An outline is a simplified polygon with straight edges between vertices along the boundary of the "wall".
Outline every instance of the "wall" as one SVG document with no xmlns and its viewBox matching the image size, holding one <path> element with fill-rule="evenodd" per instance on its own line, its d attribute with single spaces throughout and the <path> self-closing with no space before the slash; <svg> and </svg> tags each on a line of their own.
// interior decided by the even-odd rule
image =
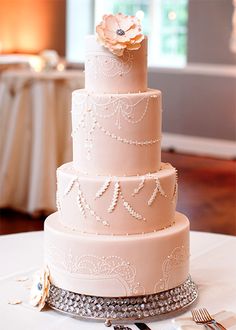
<svg viewBox="0 0 236 330">
<path fill-rule="evenodd" d="M 194 136 L 218 139 L 232 140 L 236 140 L 236 67 L 233 71 L 227 68 L 221 68 L 215 67 L 210 70 L 205 66 L 188 66 L 187 68 L 179 69 L 152 69 L 149 73 L 149 85 L 162 90 L 163 96 L 163 131 L 190 136 Z"/>
<path fill-rule="evenodd" d="M 189 0 L 188 41 L 188 62 L 199 63 L 236 64 L 236 54 L 231 53 L 229 47 L 230 34 L 231 36 L 233 6 L 231 0 Z"/>
<path fill-rule="evenodd" d="M 14 52 L 37 53 L 44 49 L 56 49 L 60 55 L 64 57 L 65 51 L 65 24 L 66 4 L 66 0 L 0 0 L 0 40 L 2 52 Z"/>
<path fill-rule="evenodd" d="M 233 8 L 231 0 L 189 0 L 188 47 L 188 63 L 185 69 L 149 68 L 149 84 L 151 87 L 161 89 L 163 93 L 163 131 L 169 133 L 207 138 L 235 141 L 236 137 L 236 54 L 232 54 L 229 49 L 229 41 L 230 37 Z"/>
</svg>

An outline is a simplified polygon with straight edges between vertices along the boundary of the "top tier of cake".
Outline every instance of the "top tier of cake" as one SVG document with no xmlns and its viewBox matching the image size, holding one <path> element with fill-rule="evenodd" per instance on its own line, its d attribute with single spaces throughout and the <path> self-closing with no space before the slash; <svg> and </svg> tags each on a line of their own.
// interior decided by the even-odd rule
<svg viewBox="0 0 236 330">
<path fill-rule="evenodd" d="M 147 38 L 145 37 L 141 44 L 141 47 L 137 50 L 133 51 L 125 50 L 123 56 L 118 56 L 113 54 L 106 48 L 99 44 L 94 35 L 86 36 L 85 48 L 86 46 L 85 59 L 85 88 L 88 92 L 101 93 L 135 93 L 147 91 Z"/>
</svg>

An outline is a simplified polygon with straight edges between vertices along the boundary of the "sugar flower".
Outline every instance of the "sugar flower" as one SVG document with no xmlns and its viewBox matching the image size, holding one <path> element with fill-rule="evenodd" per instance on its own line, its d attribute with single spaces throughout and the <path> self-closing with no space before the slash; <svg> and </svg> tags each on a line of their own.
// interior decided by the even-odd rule
<svg viewBox="0 0 236 330">
<path fill-rule="evenodd" d="M 49 276 L 50 276 L 48 267 L 45 267 L 44 269 L 34 274 L 33 283 L 30 294 L 30 303 L 31 305 L 39 308 L 39 310 L 42 310 L 45 305 L 47 298 L 49 295 L 50 283 Z"/>
<path fill-rule="evenodd" d="M 140 21 L 137 17 L 133 16 L 127 16 L 121 13 L 114 15 L 104 15 L 101 23 L 97 25 L 96 30 L 99 43 L 110 50 L 114 54 L 118 56 L 122 56 L 125 49 L 130 50 L 136 50 L 140 48 L 142 40 L 144 39 L 144 35 L 142 34 Z"/>
</svg>

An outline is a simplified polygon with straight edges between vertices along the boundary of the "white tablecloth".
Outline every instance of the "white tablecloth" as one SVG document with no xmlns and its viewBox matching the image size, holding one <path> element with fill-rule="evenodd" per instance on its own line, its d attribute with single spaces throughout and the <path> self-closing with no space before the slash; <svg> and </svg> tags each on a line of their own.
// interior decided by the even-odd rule
<svg viewBox="0 0 236 330">
<path fill-rule="evenodd" d="M 80 329 L 85 330 L 106 329 L 102 323 L 92 323 L 73 319 L 51 310 L 39 312 L 28 304 L 28 291 L 25 287 L 28 282 L 16 282 L 16 278 L 26 274 L 30 274 L 36 269 L 41 267 L 43 258 L 43 233 L 40 232 L 9 235 L 0 237 L 0 330 L 7 330 L 75 330 Z M 199 287 L 199 299 L 197 303 L 197 307 L 207 307 L 212 314 L 224 310 L 236 312 L 236 237 L 223 235 L 191 232 L 191 275 Z M 175 329 L 170 319 L 149 324 L 152 330 L 168 330 Z M 12 299 L 19 299 L 24 302 L 19 305 L 9 305 L 8 301 Z M 133 325 L 129 325 L 132 330 L 137 328 Z"/>
<path fill-rule="evenodd" d="M 82 71 L 73 70 L 60 72 L 54 71 L 37 73 L 29 71 L 6 71 L 0 77 L 0 207 L 10 207 L 31 213 L 36 213 L 43 210 L 50 211 L 55 210 L 56 170 L 59 165 L 72 159 L 71 122 L 70 112 L 71 108 L 71 91 L 84 87 L 84 75 Z"/>
</svg>

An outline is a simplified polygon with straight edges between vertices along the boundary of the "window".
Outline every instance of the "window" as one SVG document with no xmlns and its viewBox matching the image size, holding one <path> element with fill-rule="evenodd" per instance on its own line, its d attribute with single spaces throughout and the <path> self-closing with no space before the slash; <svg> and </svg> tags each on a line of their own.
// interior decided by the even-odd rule
<svg viewBox="0 0 236 330">
<path fill-rule="evenodd" d="M 188 0 L 98 0 L 90 1 L 84 0 L 68 0 L 68 14 L 67 18 L 68 24 L 68 33 L 67 56 L 68 60 L 78 62 L 84 61 L 84 49 L 83 40 L 86 34 L 94 33 L 94 26 L 100 22 L 104 13 L 116 13 L 121 12 L 128 15 L 137 15 L 141 20 L 144 34 L 148 35 L 149 43 L 149 54 L 148 58 L 150 66 L 184 66 L 186 62 L 187 20 L 188 18 Z M 77 32 L 77 38 L 71 36 L 75 33 L 75 28 Z M 76 26 L 75 22 L 76 18 L 75 13 L 78 21 Z M 77 28 L 80 24 L 80 29 Z M 78 8 L 75 7 L 77 3 Z M 78 42 L 76 45 L 76 39 Z"/>
</svg>

